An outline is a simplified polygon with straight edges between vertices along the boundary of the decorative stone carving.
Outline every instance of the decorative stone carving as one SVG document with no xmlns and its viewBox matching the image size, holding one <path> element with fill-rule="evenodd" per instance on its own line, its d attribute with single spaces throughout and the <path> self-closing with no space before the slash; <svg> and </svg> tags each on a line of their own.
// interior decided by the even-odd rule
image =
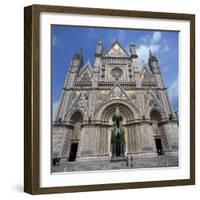
<svg viewBox="0 0 200 200">
<path fill-rule="evenodd" d="M 79 79 L 80 82 L 87 82 L 91 81 L 91 75 L 88 70 L 87 68 L 82 74 Z"/>
<path fill-rule="evenodd" d="M 155 81 L 154 77 L 149 73 L 151 72 L 149 72 L 145 69 L 144 69 L 141 75 L 141 79 L 142 83 L 154 83 Z"/>
<path fill-rule="evenodd" d="M 107 56 L 116 57 L 127 57 L 127 54 L 124 49 L 120 46 L 118 42 L 116 42 L 113 46 L 108 52 L 106 56 L 109 57 Z"/>
<path fill-rule="evenodd" d="M 70 95 L 69 96 L 68 107 L 70 107 L 74 102 L 79 94 L 79 92 L 75 91 L 71 91 Z"/>
<path fill-rule="evenodd" d="M 137 97 L 137 93 L 132 91 L 131 92 L 129 91 L 128 90 L 127 94 L 135 104 L 138 104 Z"/>
</svg>

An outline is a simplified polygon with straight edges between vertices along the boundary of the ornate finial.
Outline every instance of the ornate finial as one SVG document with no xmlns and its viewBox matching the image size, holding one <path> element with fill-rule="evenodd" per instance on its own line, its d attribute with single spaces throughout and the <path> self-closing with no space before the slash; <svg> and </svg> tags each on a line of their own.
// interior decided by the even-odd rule
<svg viewBox="0 0 200 200">
<path fill-rule="evenodd" d="M 83 48 L 81 47 L 79 51 L 79 54 L 82 55 Z"/>
</svg>

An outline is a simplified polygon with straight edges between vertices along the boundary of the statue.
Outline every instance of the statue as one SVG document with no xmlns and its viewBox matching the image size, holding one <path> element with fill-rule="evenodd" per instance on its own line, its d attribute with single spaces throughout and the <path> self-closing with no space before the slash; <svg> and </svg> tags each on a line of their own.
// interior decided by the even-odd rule
<svg viewBox="0 0 200 200">
<path fill-rule="evenodd" d="M 111 137 L 111 142 L 113 150 L 113 156 L 124 156 L 124 146 L 125 142 L 124 129 L 121 125 L 121 123 L 123 120 L 123 118 L 121 114 L 120 113 L 118 106 L 117 105 L 115 112 L 115 113 L 112 118 L 113 122 L 114 122 L 114 126 L 112 130 Z"/>
</svg>

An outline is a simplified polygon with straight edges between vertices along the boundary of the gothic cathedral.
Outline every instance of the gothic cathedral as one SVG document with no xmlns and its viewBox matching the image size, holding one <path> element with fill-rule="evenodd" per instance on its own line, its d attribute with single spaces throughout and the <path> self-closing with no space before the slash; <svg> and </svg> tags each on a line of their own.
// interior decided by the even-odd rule
<svg viewBox="0 0 200 200">
<path fill-rule="evenodd" d="M 94 65 L 89 62 L 83 63 L 82 49 L 75 54 L 70 64 L 69 71 L 64 84 L 57 115 L 52 127 L 52 159 L 59 157 L 62 163 L 86 163 L 92 160 L 97 165 L 99 161 L 110 162 L 114 160 L 117 162 L 130 157 L 134 160 L 140 159 L 145 160 L 164 157 L 167 158 L 175 157 L 178 161 L 178 120 L 170 104 L 167 92 L 160 69 L 158 59 L 149 51 L 148 63 L 141 66 L 137 63 L 137 57 L 136 46 L 132 43 L 128 52 L 124 49 L 117 39 L 106 52 L 102 41 L 97 42 Z"/>
</svg>

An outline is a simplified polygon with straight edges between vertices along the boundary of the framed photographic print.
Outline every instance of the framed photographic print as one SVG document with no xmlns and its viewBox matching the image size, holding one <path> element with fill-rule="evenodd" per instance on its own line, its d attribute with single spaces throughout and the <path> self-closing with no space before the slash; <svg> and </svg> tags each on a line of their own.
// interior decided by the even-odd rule
<svg viewBox="0 0 200 200">
<path fill-rule="evenodd" d="M 167 13 L 103 9 L 38 5 L 32 5 L 24 9 L 24 73 L 25 77 L 24 88 L 25 93 L 24 106 L 25 113 L 24 122 L 24 191 L 33 194 L 71 192 L 168 186 L 185 185 L 195 184 L 195 16 L 190 14 Z"/>
</svg>

